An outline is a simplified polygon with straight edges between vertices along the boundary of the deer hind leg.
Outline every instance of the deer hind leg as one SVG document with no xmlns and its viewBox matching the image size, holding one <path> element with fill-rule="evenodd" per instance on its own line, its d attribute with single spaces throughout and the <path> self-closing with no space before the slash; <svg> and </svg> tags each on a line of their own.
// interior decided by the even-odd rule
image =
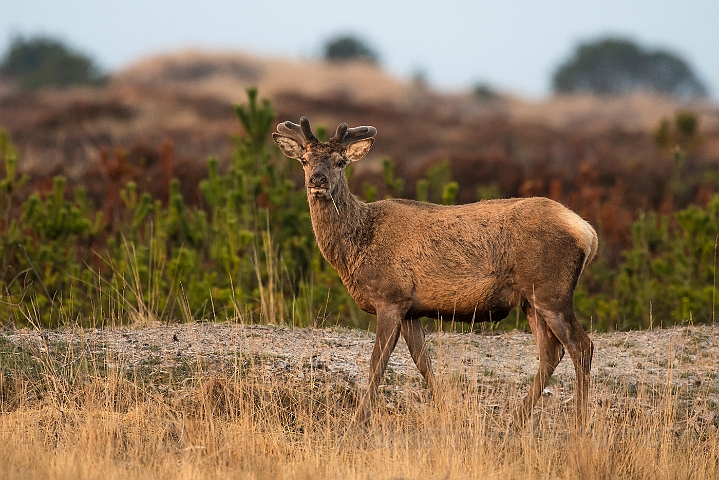
<svg viewBox="0 0 719 480">
<path fill-rule="evenodd" d="M 568 352 L 574 364 L 577 381 L 577 389 L 575 395 L 575 403 L 576 425 L 581 430 L 586 424 L 588 413 L 588 403 L 591 365 L 593 353 L 593 343 L 577 320 L 572 307 L 568 306 L 560 313 L 551 312 L 544 315 L 547 324 Z"/>
<path fill-rule="evenodd" d="M 390 356 L 396 345 L 400 334 L 401 319 L 403 318 L 404 313 L 395 308 L 377 308 L 377 322 L 376 335 L 373 350 L 370 361 L 370 373 L 367 391 L 361 401 L 358 414 L 359 419 L 362 423 L 366 423 L 369 419 L 371 409 L 374 403 L 379 384 L 383 378 Z"/>
<path fill-rule="evenodd" d="M 427 387 L 434 398 L 437 398 L 436 382 L 432 368 L 431 361 L 425 341 L 425 336 L 420 319 L 411 319 L 409 320 L 402 320 L 401 327 L 401 333 L 407 344 L 413 360 L 419 371 L 427 383 Z"/>
<path fill-rule="evenodd" d="M 537 345 L 539 357 L 539 367 L 530 389 L 514 416 L 515 426 L 522 427 L 531 414 L 533 408 L 540 397 L 547 383 L 565 353 L 560 341 L 546 323 L 543 315 L 539 315 L 536 308 L 526 302 L 524 309 Z"/>
</svg>

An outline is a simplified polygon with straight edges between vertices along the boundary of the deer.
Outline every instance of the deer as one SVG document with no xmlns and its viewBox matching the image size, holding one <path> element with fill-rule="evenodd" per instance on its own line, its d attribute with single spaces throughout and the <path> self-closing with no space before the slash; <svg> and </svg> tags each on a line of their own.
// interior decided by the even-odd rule
<svg viewBox="0 0 719 480">
<path fill-rule="evenodd" d="M 574 291 L 581 273 L 597 253 L 598 237 L 593 227 L 577 214 L 555 201 L 540 197 L 486 200 L 475 203 L 449 206 L 403 199 L 390 199 L 365 203 L 350 192 L 344 167 L 365 157 L 373 145 L 377 129 L 370 126 L 349 127 L 343 122 L 327 142 L 321 142 L 314 134 L 308 119 L 301 116 L 299 125 L 288 121 L 279 124 L 272 137 L 284 155 L 301 162 L 314 234 L 321 254 L 337 271 L 347 290 L 359 307 L 377 318 L 375 339 L 371 356 L 367 388 L 359 403 L 358 419 L 368 421 L 390 357 L 401 334 L 433 398 L 439 394 L 420 318 L 427 317 L 467 322 L 500 321 L 518 306 L 525 314 L 538 349 L 539 365 L 531 387 L 512 417 L 516 426 L 524 425 L 558 364 L 568 350 L 576 372 L 575 421 L 581 427 L 587 420 L 593 343 L 576 318 L 573 306 Z"/>
</svg>

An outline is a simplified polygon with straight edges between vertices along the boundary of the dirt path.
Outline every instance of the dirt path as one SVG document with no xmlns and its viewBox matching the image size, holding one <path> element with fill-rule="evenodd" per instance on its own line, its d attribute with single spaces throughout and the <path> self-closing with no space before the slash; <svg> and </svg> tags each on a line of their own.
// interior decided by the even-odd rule
<svg viewBox="0 0 719 480">
<path fill-rule="evenodd" d="M 193 361 L 209 363 L 236 358 L 251 358 L 269 373 L 280 371 L 303 378 L 308 370 L 319 370 L 342 377 L 353 383 L 365 384 L 374 335 L 360 330 L 338 329 L 291 328 L 280 326 L 250 326 L 210 323 L 89 330 L 57 331 L 16 330 L 1 332 L 6 340 L 41 352 L 49 345 L 72 344 L 89 353 L 102 355 L 107 363 L 117 363 L 126 368 L 151 365 L 157 368 L 166 368 Z M 689 391 L 702 391 L 719 405 L 719 327 L 693 326 L 649 331 L 591 333 L 595 346 L 593 377 L 595 383 L 669 385 Z M 492 334 L 431 333 L 427 336 L 436 373 L 441 379 L 456 375 L 527 384 L 536 371 L 537 359 L 533 337 L 528 333 L 516 332 Z M 401 339 L 390 360 L 389 373 L 419 381 L 419 375 Z M 557 369 L 549 394 L 566 395 L 574 381 L 574 373 L 570 359 L 566 356 Z"/>
</svg>

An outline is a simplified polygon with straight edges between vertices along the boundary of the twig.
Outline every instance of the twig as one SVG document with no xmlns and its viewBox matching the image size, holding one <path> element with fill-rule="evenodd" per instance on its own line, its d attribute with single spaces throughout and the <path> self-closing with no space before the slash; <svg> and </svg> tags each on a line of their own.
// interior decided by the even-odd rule
<svg viewBox="0 0 719 480">
<path fill-rule="evenodd" d="M 333 197 L 329 191 L 329 189 L 327 192 L 330 198 L 331 199 L 335 209 L 338 215 L 338 217 L 340 216 L 338 208 Z"/>
</svg>

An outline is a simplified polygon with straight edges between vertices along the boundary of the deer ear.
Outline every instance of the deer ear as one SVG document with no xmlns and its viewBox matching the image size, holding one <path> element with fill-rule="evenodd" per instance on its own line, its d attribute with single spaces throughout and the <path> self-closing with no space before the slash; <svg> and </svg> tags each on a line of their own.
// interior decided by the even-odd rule
<svg viewBox="0 0 719 480">
<path fill-rule="evenodd" d="M 272 135 L 274 140 L 278 145 L 283 154 L 288 157 L 298 160 L 302 160 L 301 159 L 304 153 L 304 148 L 300 143 L 293 139 L 278 133 L 273 133 Z"/>
<path fill-rule="evenodd" d="M 374 142 L 374 138 L 368 138 L 362 140 L 356 141 L 347 146 L 345 150 L 345 157 L 350 161 L 357 161 L 365 157 L 371 148 Z"/>
</svg>

